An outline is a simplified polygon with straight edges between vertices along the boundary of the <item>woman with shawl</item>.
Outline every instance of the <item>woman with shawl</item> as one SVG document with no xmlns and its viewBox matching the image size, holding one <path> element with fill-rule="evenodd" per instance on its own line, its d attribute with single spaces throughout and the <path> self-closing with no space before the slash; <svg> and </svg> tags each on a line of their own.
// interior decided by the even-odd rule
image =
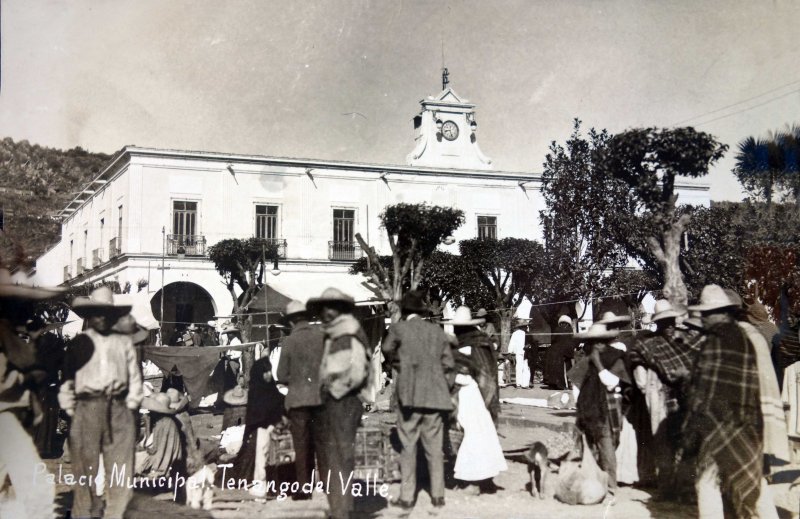
<svg viewBox="0 0 800 519">
<path fill-rule="evenodd" d="M 488 338 L 474 327 L 483 323 L 484 319 L 472 319 L 470 309 L 462 306 L 456 310 L 454 317 L 447 323 L 453 325 L 458 340 L 457 351 L 454 355 L 457 373 L 455 381 L 458 401 L 457 412 L 457 421 L 464 431 L 464 436 L 458 451 L 455 464 L 455 478 L 462 481 L 477 483 L 480 493 L 495 493 L 497 488 L 492 479 L 507 467 L 489 407 L 493 402 L 497 387 L 493 367 L 495 363 L 490 343 L 487 356 L 483 351 L 488 343 Z M 488 380 L 494 381 L 494 385 L 488 384 Z"/>
<path fill-rule="evenodd" d="M 264 356 L 254 362 L 250 372 L 250 384 L 243 403 L 246 403 L 245 426 L 242 446 L 231 468 L 232 477 L 254 482 L 250 493 L 261 498 L 266 495 L 266 464 L 271 434 L 275 426 L 281 421 L 284 411 L 284 396 L 279 390 L 272 374 L 272 367 L 268 356 Z M 226 402 L 230 399 L 233 389 L 226 394 Z"/>
</svg>

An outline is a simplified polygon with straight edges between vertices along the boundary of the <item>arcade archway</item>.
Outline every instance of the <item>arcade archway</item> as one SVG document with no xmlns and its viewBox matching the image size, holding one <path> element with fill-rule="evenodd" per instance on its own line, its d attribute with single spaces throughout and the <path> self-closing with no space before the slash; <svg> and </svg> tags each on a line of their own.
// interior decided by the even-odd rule
<svg viewBox="0 0 800 519">
<path fill-rule="evenodd" d="M 205 323 L 212 319 L 215 314 L 215 309 L 212 297 L 205 289 L 195 283 L 187 282 L 175 282 L 164 286 L 164 315 L 162 331 L 162 340 L 164 344 L 174 344 L 170 339 L 174 336 L 176 330 L 181 330 L 193 323 Z M 151 300 L 151 308 L 155 317 L 161 322 L 161 299 L 162 293 L 160 289 Z"/>
</svg>

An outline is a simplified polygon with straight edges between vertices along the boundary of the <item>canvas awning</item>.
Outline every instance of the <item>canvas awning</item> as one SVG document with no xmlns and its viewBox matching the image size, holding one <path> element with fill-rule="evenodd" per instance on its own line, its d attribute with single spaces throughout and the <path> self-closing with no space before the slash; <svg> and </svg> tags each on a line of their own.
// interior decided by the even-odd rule
<svg viewBox="0 0 800 519">
<path fill-rule="evenodd" d="M 329 287 L 334 287 L 339 289 L 353 297 L 358 305 L 382 304 L 383 301 L 375 288 L 370 286 L 365 277 L 359 274 L 353 275 L 346 273 L 320 273 L 298 272 L 285 272 L 277 276 L 267 276 L 267 288 L 261 290 L 249 307 L 251 311 L 283 312 L 288 302 L 294 299 L 304 302 L 311 298 L 320 296 L 323 290 Z"/>
</svg>

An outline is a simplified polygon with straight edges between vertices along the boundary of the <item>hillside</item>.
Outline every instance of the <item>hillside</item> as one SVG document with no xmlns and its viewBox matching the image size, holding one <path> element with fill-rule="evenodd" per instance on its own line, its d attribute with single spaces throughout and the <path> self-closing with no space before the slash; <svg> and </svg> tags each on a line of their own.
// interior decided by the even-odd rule
<svg viewBox="0 0 800 519">
<path fill-rule="evenodd" d="M 65 151 L 32 144 L 25 140 L 17 142 L 10 138 L 5 138 L 0 143 L 0 206 L 3 210 L 4 220 L 4 231 L 0 232 L 0 263 L 11 267 L 24 265 L 31 262 L 59 239 L 60 222 L 52 216 L 71 199 L 85 183 L 92 179 L 110 160 L 110 155 L 88 152 L 79 147 Z"/>
</svg>

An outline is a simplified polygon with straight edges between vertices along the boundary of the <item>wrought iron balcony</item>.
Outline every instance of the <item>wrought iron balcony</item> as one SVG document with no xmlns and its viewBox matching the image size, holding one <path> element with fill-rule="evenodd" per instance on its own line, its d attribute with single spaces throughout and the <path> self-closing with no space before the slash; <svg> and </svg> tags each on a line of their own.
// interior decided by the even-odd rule
<svg viewBox="0 0 800 519">
<path fill-rule="evenodd" d="M 277 254 L 279 259 L 286 259 L 287 243 L 286 239 L 274 238 L 262 238 L 258 239 L 265 245 L 267 255 L 267 259 L 271 259 L 271 251 L 274 246 L 277 250 Z"/>
<path fill-rule="evenodd" d="M 119 239 L 116 237 L 109 240 L 109 259 L 115 258 L 121 254 Z"/>
<path fill-rule="evenodd" d="M 360 246 L 357 242 L 347 242 L 329 241 L 329 259 L 333 261 L 354 261 L 361 258 L 363 254 L 363 252 Z"/>
<path fill-rule="evenodd" d="M 171 234 L 167 235 L 166 252 L 167 255 L 189 256 L 206 256 L 206 240 L 204 235 L 175 235 Z"/>
</svg>

